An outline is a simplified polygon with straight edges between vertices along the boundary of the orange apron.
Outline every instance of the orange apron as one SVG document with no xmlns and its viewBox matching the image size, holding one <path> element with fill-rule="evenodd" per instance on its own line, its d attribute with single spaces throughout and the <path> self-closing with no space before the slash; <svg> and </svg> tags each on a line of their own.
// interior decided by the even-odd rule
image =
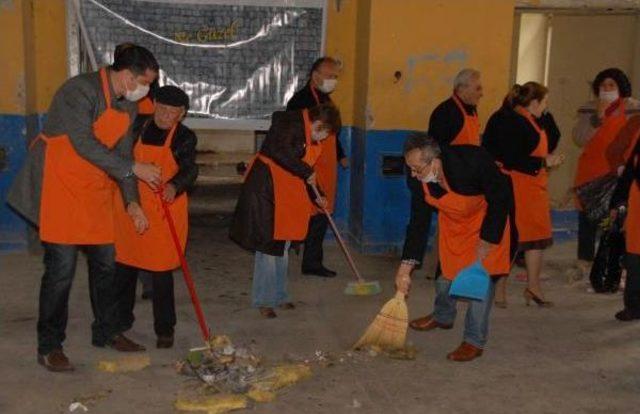
<svg viewBox="0 0 640 414">
<path fill-rule="evenodd" d="M 552 231 L 550 211 L 550 200 L 547 188 L 548 177 L 546 169 L 542 168 L 536 176 L 526 174 L 513 170 L 503 171 L 512 177 L 514 195 L 516 224 L 518 231 L 520 243 L 547 240 L 552 237 Z M 523 109 L 518 108 L 517 112 L 528 120 L 539 135 L 539 144 L 529 156 L 545 158 L 548 154 L 548 140 L 546 132 L 538 126 L 530 113 Z"/>
<path fill-rule="evenodd" d="M 315 206 L 309 198 L 305 181 L 286 170 L 265 155 L 258 153 L 250 163 L 245 175 L 245 179 L 250 172 L 256 159 L 260 159 L 269 168 L 273 184 L 274 208 L 274 230 L 273 239 L 281 241 L 301 241 L 306 238 L 309 219 L 314 213 Z M 312 143 L 311 134 L 311 123 L 307 109 L 302 110 L 305 128 L 306 151 L 302 161 L 312 167 L 314 166 L 321 154 L 322 149 L 320 145 Z"/>
<path fill-rule="evenodd" d="M 604 119 L 602 124 L 588 143 L 579 157 L 576 175 L 574 182 L 574 186 L 579 186 L 592 181 L 615 170 L 618 166 L 611 166 L 607 160 L 606 155 L 607 149 L 615 139 L 627 121 L 625 110 L 624 100 L 620 100 L 619 108 Z"/>
<path fill-rule="evenodd" d="M 42 241 L 53 243 L 82 245 L 109 244 L 114 243 L 113 200 L 113 182 L 105 172 L 82 157 L 75 151 L 67 135 L 49 137 L 41 134 L 37 137 L 46 143 L 40 213 L 40 237 Z M 106 110 L 93 122 L 93 133 L 98 141 L 110 149 L 114 148 L 118 142 L 128 131 L 131 121 L 128 113 L 111 108 L 111 98 L 107 71 L 104 67 L 100 72 L 102 89 L 106 104 Z M 93 139 L 91 136 L 82 139 Z"/>
<path fill-rule="evenodd" d="M 472 115 L 468 115 L 462 103 L 455 94 L 452 97 L 454 101 L 460 110 L 463 116 L 463 124 L 462 128 L 456 137 L 452 140 L 451 145 L 471 145 L 480 146 L 480 123 L 477 114 Z"/>
<path fill-rule="evenodd" d="M 141 235 L 137 234 L 133 221 L 127 213 L 119 191 L 115 195 L 115 220 L 116 226 L 115 237 L 116 261 L 128 265 L 142 269 L 153 271 L 166 271 L 175 269 L 181 264 L 158 196 L 147 184 L 139 181 L 138 186 L 141 205 L 149 221 L 149 229 Z M 170 131 L 163 146 L 145 145 L 140 138 L 134 148 L 134 157 L 137 162 L 152 163 L 160 167 L 162 172 L 162 181 L 164 185 L 178 173 L 179 167 L 173 156 L 171 145 L 177 128 L 177 124 Z M 168 207 L 173 219 L 181 246 L 186 246 L 188 227 L 188 202 L 186 193 L 181 193 Z"/>
<path fill-rule="evenodd" d="M 155 109 L 153 101 L 149 96 L 147 96 L 138 101 L 138 114 L 141 115 L 150 115 L 154 113 Z"/>
<path fill-rule="evenodd" d="M 337 167 L 338 169 L 336 143 L 337 137 L 335 133 L 331 133 L 328 137 L 320 142 L 321 154 L 318 158 L 314 166 L 314 170 L 316 173 L 318 186 L 323 192 L 327 200 L 327 212 L 333 213 L 335 204 L 337 181 Z M 313 95 L 317 105 L 321 105 L 317 93 L 314 88 L 310 86 Z M 316 206 L 314 214 L 323 213 Z"/>
<path fill-rule="evenodd" d="M 461 270 L 475 262 L 477 258 L 481 227 L 487 210 L 487 205 L 484 196 L 466 196 L 455 193 L 445 184 L 447 193 L 439 198 L 432 197 L 427 184 L 423 184 L 426 202 L 438 210 L 438 228 L 439 232 L 438 241 L 439 257 L 443 275 L 447 280 L 453 280 Z M 483 263 L 483 265 L 489 274 L 495 276 L 508 274 L 510 270 L 510 225 L 507 219 L 502 239 L 497 246 L 493 246 Z"/>
<path fill-rule="evenodd" d="M 640 255 L 640 185 L 634 176 L 629 192 L 628 209 L 625 226 L 626 228 L 626 249 L 628 253 Z M 638 168 L 638 164 L 640 161 L 640 156 L 636 155 L 633 164 L 635 168 Z"/>
</svg>

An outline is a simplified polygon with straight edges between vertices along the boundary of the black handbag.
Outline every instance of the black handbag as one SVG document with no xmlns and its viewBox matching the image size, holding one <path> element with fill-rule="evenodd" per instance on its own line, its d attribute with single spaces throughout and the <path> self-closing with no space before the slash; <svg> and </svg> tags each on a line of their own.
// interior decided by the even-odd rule
<svg viewBox="0 0 640 414">
<path fill-rule="evenodd" d="M 579 202 L 583 209 L 584 213 L 590 221 L 599 222 L 609 215 L 609 205 L 617 184 L 618 178 L 617 174 L 608 174 L 574 188 Z"/>
</svg>

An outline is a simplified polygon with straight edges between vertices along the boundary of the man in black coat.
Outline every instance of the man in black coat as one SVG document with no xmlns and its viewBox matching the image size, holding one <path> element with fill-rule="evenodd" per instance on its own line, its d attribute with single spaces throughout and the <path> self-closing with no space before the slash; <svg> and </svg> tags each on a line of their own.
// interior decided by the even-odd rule
<svg viewBox="0 0 640 414">
<path fill-rule="evenodd" d="M 323 104 L 333 104 L 330 95 L 336 87 L 339 69 L 337 61 L 330 57 L 321 57 L 315 61 L 311 68 L 308 81 L 305 86 L 294 94 L 287 104 L 287 110 L 294 110 L 307 109 Z M 310 220 L 307 237 L 304 243 L 304 250 L 302 264 L 302 274 L 325 277 L 335 277 L 336 272 L 325 267 L 323 263 L 323 241 L 327 232 L 328 220 L 322 212 L 316 212 Z M 335 197 L 336 176 L 338 163 L 344 168 L 348 168 L 348 160 L 337 136 L 335 136 L 335 158 L 333 152 L 327 151 L 322 153 L 321 157 L 333 157 L 318 163 L 315 169 L 319 176 L 319 183 L 331 181 L 326 190 L 329 203 L 328 210 L 333 212 L 333 206 L 331 202 Z M 328 145 L 329 141 L 323 145 Z"/>
</svg>

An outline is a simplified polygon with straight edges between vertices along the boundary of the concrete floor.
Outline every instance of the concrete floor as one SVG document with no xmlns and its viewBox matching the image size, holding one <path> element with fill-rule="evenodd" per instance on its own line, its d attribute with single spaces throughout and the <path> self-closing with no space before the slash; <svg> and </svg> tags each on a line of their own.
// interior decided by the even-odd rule
<svg viewBox="0 0 640 414">
<path fill-rule="evenodd" d="M 444 358 L 461 340 L 462 314 L 454 330 L 423 333 L 409 332 L 409 339 L 420 351 L 415 361 L 400 361 L 381 358 L 351 358 L 332 367 L 316 370 L 312 378 L 285 391 L 275 402 L 254 407 L 251 411 L 258 413 L 588 413 L 637 413 L 640 400 L 640 323 L 623 324 L 613 320 L 613 313 L 621 307 L 621 295 L 600 296 L 587 293 L 584 281 L 568 286 L 565 274 L 572 261 L 575 246 L 569 242 L 552 248 L 545 271 L 552 277 L 544 286 L 556 306 L 548 310 L 524 306 L 521 283 L 510 282 L 508 309 L 494 309 L 489 343 L 483 357 L 470 363 L 452 363 Z M 39 279 L 42 272 L 41 257 L 16 254 L 0 257 L 0 299 L 0 413 L 65 413 L 70 403 L 80 398 L 92 413 L 172 413 L 174 397 L 187 380 L 174 372 L 173 362 L 184 356 L 188 348 L 201 345 L 197 326 L 180 273 L 176 277 L 178 323 L 175 349 L 159 351 L 154 348 L 150 302 L 139 302 L 136 309 L 137 321 L 129 336 L 147 345 L 153 366 L 139 372 L 112 375 L 95 370 L 98 360 L 118 356 L 114 351 L 93 348 L 90 343 L 91 314 L 84 261 L 79 268 L 70 303 L 70 317 L 65 348 L 78 370 L 70 374 L 51 374 L 36 364 L 36 325 Z M 206 202 L 235 195 L 236 186 L 197 191 L 194 205 L 213 207 L 193 215 L 188 258 L 213 331 L 229 335 L 236 343 L 253 344 L 258 352 L 270 360 L 313 357 L 315 350 L 337 354 L 345 351 L 355 341 L 392 293 L 397 258 L 355 256 L 366 278 L 381 280 L 384 294 L 374 297 L 346 297 L 341 292 L 348 280 L 349 270 L 336 247 L 328 246 L 326 264 L 338 270 L 339 278 L 327 280 L 299 275 L 299 258 L 293 254 L 290 271 L 290 289 L 299 309 L 279 312 L 277 320 L 263 320 L 249 305 L 253 257 L 229 242 L 226 235 L 231 202 Z M 433 284 L 420 272 L 416 276 L 409 304 L 411 317 L 420 316 L 432 310 Z"/>
</svg>

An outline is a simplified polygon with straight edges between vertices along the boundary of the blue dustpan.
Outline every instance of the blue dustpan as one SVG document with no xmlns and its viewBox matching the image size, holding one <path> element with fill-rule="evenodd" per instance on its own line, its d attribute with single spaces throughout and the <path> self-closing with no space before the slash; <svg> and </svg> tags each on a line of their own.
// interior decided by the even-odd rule
<svg viewBox="0 0 640 414">
<path fill-rule="evenodd" d="M 489 289 L 490 277 L 480 262 L 476 262 L 460 271 L 453 281 L 450 288 L 449 294 L 460 298 L 483 301 L 486 297 Z"/>
</svg>

